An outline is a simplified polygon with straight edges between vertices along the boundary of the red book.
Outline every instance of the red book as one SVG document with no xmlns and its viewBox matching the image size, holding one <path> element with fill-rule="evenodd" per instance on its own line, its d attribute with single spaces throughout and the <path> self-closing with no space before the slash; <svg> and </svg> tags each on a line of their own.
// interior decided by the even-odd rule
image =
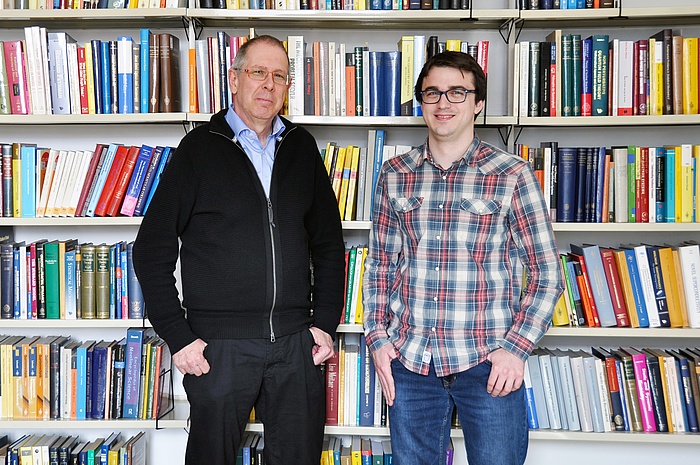
<svg viewBox="0 0 700 465">
<path fill-rule="evenodd" d="M 75 212 L 75 216 L 84 216 L 83 210 L 87 196 L 94 179 L 98 167 L 99 161 L 103 155 L 106 145 L 102 144 L 97 144 L 88 168 L 85 179 Z"/>
<path fill-rule="evenodd" d="M 116 182 L 116 185 L 113 193 L 107 205 L 106 214 L 113 217 L 117 215 L 121 206 L 126 190 L 130 180 L 138 157 L 141 149 L 139 146 L 131 146 L 129 150 Z"/>
<path fill-rule="evenodd" d="M 88 114 L 89 112 L 87 81 L 87 73 L 85 57 L 85 47 L 77 47 L 78 67 L 78 75 L 80 98 L 80 109 L 81 114 Z"/>
<path fill-rule="evenodd" d="M 636 41 L 636 43 L 638 50 L 638 67 L 639 71 L 637 77 L 638 81 L 637 90 L 637 106 L 635 115 L 648 115 L 648 89 L 649 67 L 648 44 L 648 40 L 644 39 Z"/>
<path fill-rule="evenodd" d="M 597 310 L 588 278 L 588 275 L 584 260 L 581 256 L 571 253 L 569 255 L 572 259 L 576 274 L 576 278 L 579 289 L 579 293 L 581 297 L 584 314 L 587 326 L 592 327 L 600 327 L 600 325 Z"/>
<path fill-rule="evenodd" d="M 487 74 L 488 64 L 489 40 L 481 40 L 477 42 L 477 62 L 481 67 L 485 75 Z"/>
<path fill-rule="evenodd" d="M 326 369 L 325 373 L 326 381 L 326 412 L 325 423 L 328 425 L 338 425 L 339 421 L 338 413 L 339 389 L 339 352 L 335 350 L 333 354 L 326 362 Z"/>
<path fill-rule="evenodd" d="M 106 212 L 107 206 L 113 195 L 120 172 L 125 162 L 130 147 L 125 145 L 120 145 L 117 149 L 107 177 L 94 212 L 95 216 L 105 216 Z"/>
<path fill-rule="evenodd" d="M 630 323 L 625 302 L 622 284 L 619 275 L 614 255 L 612 249 L 606 248 L 601 248 L 600 250 L 603 267 L 610 292 L 613 307 L 618 327 L 629 327 Z"/>
<path fill-rule="evenodd" d="M 12 114 L 29 114 L 29 107 L 27 79 L 22 41 L 6 41 L 3 43 L 7 81 L 9 89 L 10 106 Z"/>
</svg>

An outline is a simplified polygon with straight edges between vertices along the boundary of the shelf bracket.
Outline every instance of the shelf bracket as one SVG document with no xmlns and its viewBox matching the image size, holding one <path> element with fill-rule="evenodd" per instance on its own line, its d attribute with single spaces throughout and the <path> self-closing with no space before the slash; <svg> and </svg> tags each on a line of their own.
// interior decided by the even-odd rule
<svg viewBox="0 0 700 465">
<path fill-rule="evenodd" d="M 506 44 L 508 44 L 515 25 L 516 21 L 515 19 L 509 19 L 499 26 L 499 33 Z M 518 33 L 519 35 L 519 30 Z"/>
<path fill-rule="evenodd" d="M 508 147 L 508 142 L 513 129 L 513 126 L 509 125 L 510 126 L 502 126 L 497 128 L 502 141 L 504 145 L 504 146 Z"/>
<path fill-rule="evenodd" d="M 623 0 L 618 0 L 618 12 L 617 16 L 613 16 L 608 18 L 611 20 L 624 20 L 629 19 L 629 17 L 622 14 L 623 5 Z"/>
<path fill-rule="evenodd" d="M 518 126 L 520 127 L 517 127 L 513 142 L 514 146 L 516 145 L 521 134 L 524 127 L 522 126 Z"/>
<path fill-rule="evenodd" d="M 183 17 L 182 20 L 183 24 L 183 28 L 186 36 L 189 41 L 190 29 L 194 34 L 194 40 L 199 39 L 203 31 L 204 27 L 202 21 L 198 18 L 193 18 Z"/>
<path fill-rule="evenodd" d="M 469 8 L 468 6 L 469 12 L 469 17 L 467 18 L 460 18 L 460 21 L 470 21 L 474 22 L 479 21 L 479 18 L 475 18 L 473 15 L 473 1 L 469 1 Z"/>
<path fill-rule="evenodd" d="M 514 24 L 513 26 L 516 31 L 515 38 L 515 42 L 518 42 L 519 38 L 520 35 L 524 26 L 524 19 L 520 18 L 517 19 L 513 20 L 511 20 Z"/>
</svg>

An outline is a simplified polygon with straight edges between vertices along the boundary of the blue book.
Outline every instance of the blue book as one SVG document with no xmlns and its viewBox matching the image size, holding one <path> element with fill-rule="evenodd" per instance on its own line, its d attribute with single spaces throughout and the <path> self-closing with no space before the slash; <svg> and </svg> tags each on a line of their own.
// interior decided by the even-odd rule
<svg viewBox="0 0 700 465">
<path fill-rule="evenodd" d="M 593 77 L 592 72 L 592 38 L 589 37 L 581 41 L 581 112 L 582 116 L 590 116 L 592 113 L 592 81 Z"/>
<path fill-rule="evenodd" d="M 386 70 L 383 72 L 384 82 L 385 110 L 387 116 L 400 116 L 400 94 L 401 62 L 401 51 L 386 51 L 384 54 L 383 64 Z"/>
<path fill-rule="evenodd" d="M 102 341 L 95 345 L 92 352 L 91 371 L 91 411 L 90 418 L 97 419 L 104 419 L 106 410 L 106 393 L 108 388 L 107 383 L 107 371 L 112 367 L 107 366 L 108 351 L 110 342 Z"/>
<path fill-rule="evenodd" d="M 108 114 L 112 114 L 112 105 L 111 74 L 110 43 L 109 41 L 101 41 L 100 44 L 101 49 L 100 52 L 100 57 L 101 61 L 94 63 L 95 68 L 100 70 L 102 76 L 100 89 L 102 94 L 103 113 Z M 97 92 L 97 86 L 96 88 L 96 94 Z"/>
<path fill-rule="evenodd" d="M 140 190 L 138 194 L 136 204 L 133 213 L 134 216 L 141 216 L 143 213 L 147 198 L 154 181 L 161 160 L 167 147 L 161 146 L 156 146 L 150 158 L 143 180 Z"/>
<path fill-rule="evenodd" d="M 77 292 L 80 292 L 77 288 L 77 268 L 76 258 L 77 240 L 74 239 L 65 241 L 65 250 L 64 257 L 65 275 L 60 278 L 65 280 L 65 319 L 77 319 Z"/>
<path fill-rule="evenodd" d="M 528 425 L 529 429 L 539 429 L 539 424 L 537 416 L 537 411 L 532 384 L 529 371 L 529 364 L 526 363 L 524 367 L 524 390 L 526 402 Z"/>
<path fill-rule="evenodd" d="M 102 444 L 100 450 L 100 463 L 94 465 L 108 465 L 108 456 L 109 452 L 113 446 L 119 442 L 121 438 L 121 432 L 112 432 L 108 437 Z"/>
<path fill-rule="evenodd" d="M 154 151 L 153 147 L 146 145 L 142 145 L 134 167 L 130 181 L 125 193 L 123 203 L 119 213 L 128 216 L 133 216 L 138 201 L 138 197 L 146 175 L 150 161 Z"/>
<path fill-rule="evenodd" d="M 575 190 L 576 192 L 575 196 L 574 217 L 574 222 L 585 222 L 585 204 L 586 182 L 586 174 L 588 170 L 587 161 L 587 149 L 581 146 L 578 150 L 578 154 L 576 160 L 577 161 Z"/>
<path fill-rule="evenodd" d="M 695 406 L 695 401 L 693 395 L 691 376 L 695 375 L 694 370 L 691 366 L 691 364 L 687 358 L 675 350 L 668 350 L 677 361 L 680 369 L 680 390 L 685 403 L 684 407 L 687 415 L 686 430 L 689 432 L 699 432 L 699 427 L 698 418 Z"/>
<path fill-rule="evenodd" d="M 134 113 L 133 58 L 133 38 L 125 36 L 119 36 L 117 42 L 118 103 L 118 107 L 119 113 Z"/>
<path fill-rule="evenodd" d="M 123 393 L 122 412 L 122 418 L 138 419 L 140 389 L 140 385 L 142 350 L 143 341 L 148 337 L 155 334 L 152 328 L 144 328 L 132 327 L 127 330 Z"/>
<path fill-rule="evenodd" d="M 76 399 L 76 419 L 86 419 L 87 405 L 87 388 L 88 384 L 87 380 L 88 370 L 88 350 L 96 341 L 85 341 L 76 348 Z"/>
<path fill-rule="evenodd" d="M 557 213 L 556 222 L 575 222 L 576 185 L 577 173 L 577 164 L 578 148 L 562 147 L 558 149 L 559 155 L 558 177 L 557 190 L 557 204 L 556 209 Z"/>
<path fill-rule="evenodd" d="M 370 83 L 369 87 L 370 93 L 370 100 L 369 116 L 386 116 L 386 99 L 385 95 L 386 89 L 384 84 L 385 82 L 384 74 L 385 70 L 384 61 L 384 52 L 378 51 L 369 51 L 369 71 Z M 373 0 L 378 3 L 380 0 Z M 381 8 L 372 8 L 376 10 Z"/>
<path fill-rule="evenodd" d="M 176 148 L 170 147 L 165 147 L 164 151 L 161 158 L 153 183 L 149 190 L 147 198 L 141 214 L 145 215 L 152 199 L 157 189 L 157 187 L 162 176 L 162 174 Z"/>
<path fill-rule="evenodd" d="M 639 321 L 640 327 L 649 327 L 649 321 L 644 299 L 641 287 L 641 283 L 634 250 L 632 249 L 624 249 L 625 258 L 628 268 L 632 289 L 634 296 L 635 305 Z"/>
<path fill-rule="evenodd" d="M 27 319 L 26 308 L 23 316 L 21 301 L 22 303 L 22 293 L 20 287 L 20 272 L 21 268 L 20 257 L 24 258 L 21 248 L 26 247 L 24 242 L 14 244 L 13 249 L 13 266 L 14 286 L 13 299 L 14 319 Z"/>
<path fill-rule="evenodd" d="M 360 402 L 359 417 L 359 426 L 374 426 L 374 405 L 375 383 L 375 372 L 368 346 L 364 335 L 360 335 L 360 383 L 359 398 Z"/>
<path fill-rule="evenodd" d="M 120 242 L 120 260 L 122 269 L 121 280 L 121 299 L 122 301 L 121 306 L 121 310 L 122 314 L 121 318 L 125 318 L 126 315 L 128 315 L 129 305 L 128 277 L 128 269 L 127 248 L 125 242 Z"/>
<path fill-rule="evenodd" d="M 149 88 L 150 66 L 150 47 L 149 43 L 150 31 L 149 29 L 141 29 L 140 34 L 140 113 L 149 113 Z"/>
<path fill-rule="evenodd" d="M 91 46 L 93 66 L 94 91 L 95 105 L 95 110 L 97 114 L 101 114 L 105 113 L 103 98 L 102 85 L 103 87 L 102 80 L 110 75 L 108 73 L 104 78 L 101 70 L 102 56 L 102 51 L 101 40 L 94 39 L 89 42 L 91 42 Z"/>
<path fill-rule="evenodd" d="M 127 266 L 128 282 L 129 304 L 129 313 L 128 318 L 133 319 L 141 319 L 146 317 L 145 304 L 141 288 L 133 266 L 133 242 L 129 242 L 127 245 Z"/>
<path fill-rule="evenodd" d="M 620 401 L 621 401 L 623 418 L 624 422 L 624 431 L 630 431 L 630 419 L 628 413 L 628 403 L 624 386 L 624 381 L 622 377 L 622 368 L 620 360 L 614 356 L 615 363 L 617 383 L 619 387 Z"/>
<path fill-rule="evenodd" d="M 382 129 L 376 129 L 374 161 L 372 182 L 371 187 L 372 185 L 372 199 L 370 211 L 370 219 L 374 204 L 374 197 L 376 189 L 377 182 L 383 161 L 383 155 L 384 143 L 386 135 L 386 131 Z"/>
<path fill-rule="evenodd" d="M 676 186 L 675 187 L 676 179 L 676 152 L 675 147 L 671 146 L 665 148 L 665 157 L 666 155 L 665 166 L 664 187 L 666 211 L 665 212 L 665 222 L 671 223 L 675 222 L 675 210 L 676 198 L 675 194 Z"/>
<path fill-rule="evenodd" d="M 22 143 L 20 147 L 20 158 L 21 174 L 20 178 L 21 196 L 20 205 L 21 217 L 26 218 L 32 218 L 36 216 L 36 166 L 37 148 L 35 144 L 28 144 Z"/>
<path fill-rule="evenodd" d="M 606 175 L 605 171 L 606 159 L 607 156 L 605 147 L 599 147 L 597 157 L 595 160 L 597 164 L 595 171 L 594 208 L 594 221 L 597 223 L 603 223 L 603 212 L 604 208 L 603 203 L 604 191 Z"/>
<path fill-rule="evenodd" d="M 108 146 L 106 154 L 99 172 L 95 174 L 97 176 L 94 188 L 90 196 L 90 200 L 86 200 L 88 206 L 87 207 L 85 216 L 93 217 L 100 196 L 106 182 L 107 177 L 113 163 L 117 149 L 120 144 L 115 144 L 113 143 Z"/>
</svg>

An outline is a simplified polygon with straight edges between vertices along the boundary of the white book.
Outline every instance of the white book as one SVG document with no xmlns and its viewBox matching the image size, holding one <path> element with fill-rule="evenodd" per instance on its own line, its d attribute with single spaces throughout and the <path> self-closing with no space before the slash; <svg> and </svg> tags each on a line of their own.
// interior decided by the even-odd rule
<svg viewBox="0 0 700 465">
<path fill-rule="evenodd" d="M 70 203 L 74 188 L 78 180 L 79 172 L 83 164 L 83 150 L 76 150 L 73 156 L 74 159 L 71 165 L 71 169 L 66 180 L 65 190 L 62 198 L 60 204 L 59 216 L 63 217 L 67 216 L 69 203 Z"/>
<path fill-rule="evenodd" d="M 692 328 L 700 328 L 700 247 L 696 244 L 691 245 L 683 245 L 678 247 L 679 258 L 683 283 L 685 291 L 685 297 L 689 326 Z"/>
<path fill-rule="evenodd" d="M 290 72 L 291 84 L 288 93 L 288 115 L 304 115 L 304 40 L 303 36 L 297 35 L 292 35 L 287 38 L 289 62 L 290 62 Z"/>
<path fill-rule="evenodd" d="M 35 213 L 36 217 L 44 217 L 49 196 L 51 186 L 56 172 L 56 168 L 59 155 L 59 150 L 54 149 L 50 149 L 43 182 L 40 193 L 39 201 Z"/>
<path fill-rule="evenodd" d="M 568 429 L 571 431 L 580 431 L 581 429 L 574 385 L 570 358 L 564 351 L 556 349 L 551 351 L 556 361 L 561 382 L 563 401 L 563 409 L 567 419 Z"/>
<path fill-rule="evenodd" d="M 617 100 L 618 106 L 618 110 L 616 114 L 622 116 L 631 116 L 633 113 L 633 82 L 634 78 L 633 65 L 633 41 L 629 40 L 620 40 L 617 53 L 618 59 L 618 96 Z"/>
<path fill-rule="evenodd" d="M 673 427 L 675 432 L 686 432 L 686 426 L 684 417 L 685 403 L 684 395 L 681 391 L 679 381 L 679 377 L 677 361 L 672 355 L 668 354 L 664 358 L 665 370 L 664 374 L 668 388 L 669 402 L 671 409 L 671 416 Z"/>
<path fill-rule="evenodd" d="M 62 346 L 60 350 L 61 357 L 60 370 L 61 387 L 60 392 L 60 410 L 62 419 L 71 419 L 72 401 L 72 379 L 71 366 L 72 352 L 77 345 L 76 341 L 70 341 Z"/>
<path fill-rule="evenodd" d="M 345 425 L 352 426 L 357 426 L 357 416 L 358 374 L 359 342 L 359 334 L 350 333 L 346 335 L 345 360 L 345 394 L 344 417 Z"/>
<path fill-rule="evenodd" d="M 650 327 L 661 327 L 661 324 L 656 299 L 655 291 L 651 275 L 651 271 L 646 246 L 642 245 L 638 245 L 633 248 L 634 250 L 644 303 L 647 311 Z"/>
<path fill-rule="evenodd" d="M 542 376 L 539 361 L 539 357 L 537 354 L 531 353 L 527 360 L 528 370 L 530 374 L 538 421 L 540 429 L 546 429 L 550 428 L 550 423 L 545 400 L 544 390 Z"/>
<path fill-rule="evenodd" d="M 43 82 L 43 86 L 44 93 L 43 97 L 46 107 L 46 114 L 52 114 L 52 108 L 49 75 L 49 64 L 47 59 L 48 55 L 47 43 L 48 43 L 46 27 L 41 27 L 38 29 L 39 51 L 40 55 L 39 59 L 41 64 L 41 70 L 40 74 Z"/>
<path fill-rule="evenodd" d="M 381 382 L 379 377 L 375 371 L 374 402 L 374 426 L 381 426 L 382 406 L 382 399 L 383 395 L 381 386 Z M 372 365 L 372 369 L 375 370 L 373 363 Z"/>
<path fill-rule="evenodd" d="M 580 420 L 581 431 L 586 432 L 593 432 L 593 422 L 591 414 L 590 403 L 586 382 L 586 378 L 583 359 L 580 353 L 569 350 L 566 353 L 569 354 L 576 397 L 576 401 Z"/>
<path fill-rule="evenodd" d="M 552 158 L 551 147 L 541 147 L 540 149 L 543 155 L 544 169 L 544 184 L 543 191 L 545 195 L 543 197 L 548 211 L 551 211 L 552 208 L 556 208 L 556 205 L 551 205 L 552 179 Z M 555 221 L 556 217 L 550 220 Z"/>
<path fill-rule="evenodd" d="M 58 158 L 54 176 L 52 181 L 48 199 L 44 215 L 48 217 L 58 216 L 54 214 L 54 209 L 56 204 L 59 188 L 62 181 L 65 166 L 66 166 L 68 155 L 68 151 L 64 150 L 59 150 Z"/>
<path fill-rule="evenodd" d="M 390 159 L 396 156 L 396 146 L 392 145 L 384 145 L 383 150 L 383 162 L 385 162 Z"/>
<path fill-rule="evenodd" d="M 67 45 L 70 40 L 68 35 L 64 32 L 48 33 L 48 59 L 50 64 L 49 68 L 51 101 L 54 114 L 71 114 L 71 101 L 70 82 L 68 60 L 69 62 Z"/>
<path fill-rule="evenodd" d="M 562 430 L 561 415 L 558 402 L 552 366 L 551 356 L 543 351 L 538 352 L 538 358 L 542 380 L 545 404 L 550 422 L 550 428 L 554 430 Z"/>
<path fill-rule="evenodd" d="M 71 107 L 71 114 L 81 114 L 80 91 L 78 56 L 78 43 L 69 41 L 67 45 L 68 75 Z"/>
<path fill-rule="evenodd" d="M 40 55 L 37 50 L 40 50 L 40 44 L 38 44 L 38 40 L 35 42 L 34 34 L 31 28 L 39 26 L 28 26 L 24 28 L 25 39 L 24 43 L 25 49 L 25 55 L 29 102 L 30 114 L 46 114 L 46 108 L 42 85 L 44 80 L 40 81 L 39 64 Z"/>
<path fill-rule="evenodd" d="M 196 50 L 195 54 L 196 60 L 197 86 L 199 112 L 205 114 L 212 113 L 210 102 L 210 97 L 212 88 L 209 76 L 209 71 L 210 67 L 208 51 L 208 44 L 206 39 L 196 39 L 195 44 Z"/>
<path fill-rule="evenodd" d="M 616 38 L 611 40 L 613 51 L 613 59 L 609 63 L 609 85 L 611 107 L 608 114 L 612 116 L 618 115 L 619 101 L 619 44 L 620 40 Z"/>
<path fill-rule="evenodd" d="M 70 183 L 72 175 L 73 177 L 73 167 L 76 163 L 75 161 L 77 157 L 75 149 L 67 151 L 66 162 L 63 168 L 63 173 L 60 180 L 54 206 L 53 207 L 53 216 L 61 216 L 61 210 L 68 184 Z"/>
<path fill-rule="evenodd" d="M 520 85 L 520 43 L 516 43 L 514 46 L 513 65 L 513 78 L 511 94 L 511 101 L 512 115 L 519 115 Z"/>
<path fill-rule="evenodd" d="M 520 66 L 519 79 L 519 95 L 518 116 L 523 117 L 528 117 L 529 101 L 529 43 L 528 41 L 520 42 L 520 58 L 519 62 Z M 560 110 L 558 106 L 556 110 Z"/>
<path fill-rule="evenodd" d="M 398 144 L 394 147 L 396 147 L 396 155 L 402 155 L 409 152 L 409 151 L 413 149 L 413 147 L 409 145 Z"/>
<path fill-rule="evenodd" d="M 599 395 L 604 431 L 608 432 L 612 431 L 612 408 L 609 394 L 606 369 L 602 360 L 596 357 L 593 357 Z"/>
<path fill-rule="evenodd" d="M 371 77 L 370 79 L 369 53 L 369 49 L 365 46 L 362 52 L 362 80 L 363 87 L 362 116 L 370 116 L 370 85 Z"/>
<path fill-rule="evenodd" d="M 414 79 L 417 79 L 421 72 L 426 60 L 426 40 L 425 35 L 414 35 L 414 45 L 413 52 L 414 50 L 413 63 L 413 73 Z M 422 116 L 422 111 L 420 105 L 417 100 L 414 91 L 413 96 L 413 116 Z"/>
<path fill-rule="evenodd" d="M 328 112 L 329 116 L 338 116 L 336 104 L 337 78 L 337 71 L 336 67 L 337 61 L 336 43 L 333 41 L 329 41 L 328 44 L 328 97 Z"/>
<path fill-rule="evenodd" d="M 340 98 L 340 116 L 347 116 L 347 97 L 345 92 L 346 86 L 345 62 L 346 52 L 346 43 L 339 43 L 339 49 L 338 58 L 339 64 L 337 68 L 339 75 L 339 89 L 338 94 Z"/>
<path fill-rule="evenodd" d="M 70 217 L 74 217 L 82 190 L 84 185 L 87 181 L 86 177 L 94 152 L 89 150 L 85 150 L 82 157 L 80 169 L 77 171 L 76 180 L 71 197 L 69 200 L 66 216 Z"/>
</svg>

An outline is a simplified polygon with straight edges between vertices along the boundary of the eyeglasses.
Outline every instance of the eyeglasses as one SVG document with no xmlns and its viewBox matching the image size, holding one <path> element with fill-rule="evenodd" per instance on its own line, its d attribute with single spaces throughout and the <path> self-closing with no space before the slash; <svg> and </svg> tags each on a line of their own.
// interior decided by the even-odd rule
<svg viewBox="0 0 700 465">
<path fill-rule="evenodd" d="M 437 104 L 443 95 L 445 95 L 448 102 L 453 103 L 464 103 L 469 93 L 476 93 L 476 90 L 472 90 L 461 88 L 456 88 L 445 91 L 440 91 L 436 89 L 429 89 L 421 92 L 421 102 L 427 104 Z"/>
<path fill-rule="evenodd" d="M 285 74 L 280 71 L 273 71 L 271 72 L 265 69 L 261 68 L 248 68 L 244 69 L 240 68 L 233 68 L 237 71 L 244 71 L 248 76 L 250 78 L 257 81 L 265 81 L 270 73 L 272 76 L 274 83 L 281 85 L 288 85 L 290 81 L 290 78 L 288 74 Z"/>
</svg>

